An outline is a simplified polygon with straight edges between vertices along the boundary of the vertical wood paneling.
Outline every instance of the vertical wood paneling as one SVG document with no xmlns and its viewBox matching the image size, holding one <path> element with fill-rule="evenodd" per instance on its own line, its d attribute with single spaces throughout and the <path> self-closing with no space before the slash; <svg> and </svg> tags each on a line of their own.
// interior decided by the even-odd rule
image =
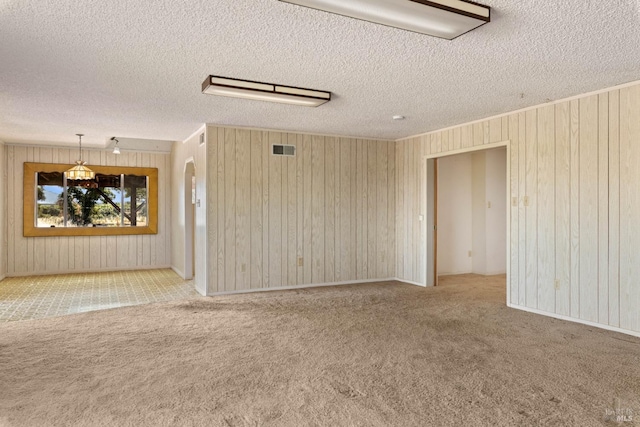
<svg viewBox="0 0 640 427">
<path fill-rule="evenodd" d="M 7 274 L 12 275 L 58 273 L 62 272 L 111 270 L 121 268 L 150 267 L 154 266 L 167 267 L 170 263 L 166 249 L 167 224 L 162 221 L 169 209 L 168 203 L 163 198 L 159 198 L 159 231 L 158 235 L 136 236 L 65 236 L 25 238 L 22 234 L 23 194 L 23 182 L 22 171 L 24 162 L 48 162 L 70 164 L 76 160 L 77 151 L 62 148 L 15 146 L 5 146 L 7 158 L 7 169 L 10 179 L 7 186 Z M 159 184 L 160 195 L 168 192 L 166 176 L 169 165 L 169 154 L 146 154 L 146 158 L 137 153 L 126 152 L 118 157 L 101 150 L 88 150 L 83 154 L 89 165 L 153 166 L 159 169 Z"/>
<path fill-rule="evenodd" d="M 598 321 L 598 95 L 580 99 L 580 147 L 579 151 L 580 171 L 580 231 L 579 235 L 580 243 L 580 318 L 592 321 Z"/>
<path fill-rule="evenodd" d="M 227 174 L 225 172 L 225 130 L 221 128 L 212 130 L 217 133 L 217 159 L 216 164 L 217 186 L 217 194 L 207 199 L 216 200 L 217 234 L 218 248 L 215 262 L 217 262 L 217 285 L 218 291 L 224 291 L 228 290 L 227 283 L 225 279 L 225 273 L 226 255 L 225 251 L 226 245 L 225 218 L 225 201 L 226 189 L 225 182 Z"/>
<path fill-rule="evenodd" d="M 640 272 L 640 255 L 636 242 L 640 240 L 640 195 L 635 184 L 640 181 L 640 117 L 640 85 L 636 85 L 478 122 L 396 142 L 396 155 L 396 274 L 404 280 L 419 281 L 424 266 L 425 250 L 420 244 L 421 224 L 415 219 L 424 187 L 420 180 L 421 157 L 426 153 L 435 153 L 510 139 L 510 197 L 518 206 L 511 205 L 510 282 L 511 303 L 640 332 L 640 288 L 636 285 Z M 425 141 L 424 148 L 414 146 L 418 140 Z"/>
<path fill-rule="evenodd" d="M 580 103 L 578 100 L 570 101 L 570 200 L 571 230 L 571 254 L 570 277 L 571 283 L 570 288 L 571 300 L 570 306 L 571 317 L 580 318 L 580 159 L 579 155 L 580 145 Z"/>
<path fill-rule="evenodd" d="M 385 243 L 388 247 L 387 257 L 388 277 L 397 277 L 396 264 L 397 243 L 396 242 L 396 228 L 397 224 L 396 213 L 396 195 L 397 185 L 396 162 L 396 154 L 395 143 L 388 143 L 388 186 L 389 192 L 387 202 L 387 206 L 388 214 L 387 218 L 388 234 L 388 239 Z M 427 147 L 425 138 L 422 143 Z"/>
<path fill-rule="evenodd" d="M 325 138 L 320 136 L 312 136 L 311 162 L 312 196 L 312 217 L 311 232 L 312 246 L 311 250 L 312 272 L 312 283 L 325 283 L 325 206 Z"/>
<path fill-rule="evenodd" d="M 621 186 L 620 177 L 620 92 L 617 90 L 610 92 L 609 101 L 609 181 L 609 234 L 608 232 L 609 240 L 608 244 L 609 252 L 608 272 L 609 294 L 608 299 L 609 305 L 609 325 L 617 327 L 620 325 L 619 304 L 619 276 L 620 254 L 620 190 Z"/>
<path fill-rule="evenodd" d="M 524 202 L 527 193 L 526 182 L 526 152 L 527 148 L 526 143 L 526 116 L 524 112 L 518 113 L 518 150 L 519 154 L 518 165 L 518 177 L 520 198 L 518 201 L 518 243 L 519 249 L 518 270 L 519 274 L 518 281 L 518 304 L 522 306 L 526 306 L 526 298 L 527 294 L 526 289 L 526 258 L 527 254 L 526 247 L 526 217 L 527 207 Z"/>
<path fill-rule="evenodd" d="M 225 259 L 224 282 L 225 289 L 228 291 L 236 290 L 236 231 L 236 150 L 237 146 L 236 139 L 236 131 L 233 129 L 225 129 L 224 136 L 225 181 L 224 218 L 225 244 Z"/>
<path fill-rule="evenodd" d="M 251 160 L 250 156 L 251 146 L 251 131 L 243 129 L 236 130 L 236 166 L 235 170 L 236 209 L 235 213 L 236 221 L 235 237 L 236 241 L 236 290 L 250 289 L 250 268 L 251 257 L 250 238 L 251 228 L 249 215 L 250 211 L 251 187 L 250 189 L 251 177 Z"/>
<path fill-rule="evenodd" d="M 489 143 L 498 142 L 502 140 L 502 119 L 500 117 L 489 120 Z"/>
<path fill-rule="evenodd" d="M 571 292 L 571 216 L 570 207 L 571 189 L 570 180 L 571 136 L 570 113 L 570 102 L 566 102 L 556 105 L 556 111 L 555 176 L 555 278 L 558 282 L 558 287 L 556 291 L 556 314 L 570 315 Z"/>
<path fill-rule="evenodd" d="M 302 144 L 303 152 L 303 162 L 304 178 L 303 182 L 304 188 L 303 197 L 304 195 L 303 206 L 303 221 L 304 219 L 303 232 L 304 236 L 303 241 L 304 255 L 303 268 L 304 276 L 303 284 L 308 284 L 312 283 L 312 267 L 313 263 L 312 252 L 312 166 L 312 137 L 309 135 L 303 135 L 303 140 Z"/>
<path fill-rule="evenodd" d="M 620 288 L 619 292 L 620 310 L 620 327 L 635 331 L 640 331 L 640 287 L 637 282 L 640 275 L 640 255 L 636 244 L 640 239 L 640 225 L 638 219 L 640 215 L 640 197 L 637 184 L 640 180 L 640 123 L 638 119 L 640 115 L 640 86 L 634 86 L 620 90 L 620 196 Z M 623 189 L 622 183 L 626 184 Z"/>
<path fill-rule="evenodd" d="M 357 199 L 356 210 L 356 227 L 357 231 L 356 240 L 356 264 L 357 278 L 360 279 L 364 278 L 365 264 L 365 253 L 366 249 L 365 238 L 366 237 L 363 218 L 364 206 L 366 203 L 366 186 L 365 188 L 366 172 L 362 159 L 364 149 L 362 140 L 356 140 L 356 194 Z"/>
<path fill-rule="evenodd" d="M 537 149 L 537 207 L 537 270 L 538 304 L 538 309 L 549 312 L 555 312 L 555 187 L 555 107 L 551 105 L 538 109 Z"/>
<path fill-rule="evenodd" d="M 597 169 L 598 175 L 598 323 L 609 324 L 609 288 L 608 279 L 609 273 L 608 269 L 609 257 L 608 237 L 609 207 L 608 180 L 609 182 L 608 160 L 609 152 L 608 148 L 609 142 L 609 98 L 607 93 L 598 95 L 598 165 Z"/>
<path fill-rule="evenodd" d="M 268 251 L 269 269 L 269 287 L 279 287 L 283 286 L 282 258 L 283 254 L 282 227 L 283 213 L 282 183 L 283 175 L 282 167 L 283 163 L 283 158 L 278 156 L 269 155 L 269 247 Z M 277 132 L 269 132 L 269 153 L 274 144 L 282 144 L 282 134 Z"/>
<path fill-rule="evenodd" d="M 378 232 L 376 225 L 376 208 L 379 195 L 378 192 L 372 190 L 377 188 L 377 159 L 375 147 L 373 146 L 379 143 L 374 141 L 365 141 L 365 151 L 367 155 L 366 166 L 367 197 L 366 212 L 365 218 L 367 231 L 366 238 L 366 257 L 367 273 L 366 278 L 377 277 L 377 261 L 376 263 L 377 243 L 376 239 Z"/>
<path fill-rule="evenodd" d="M 334 137 L 325 137 L 325 190 L 324 213 L 325 221 L 325 248 L 324 261 L 325 269 L 324 282 L 335 282 L 335 236 L 336 186 L 336 161 L 335 152 L 336 150 Z"/>
<path fill-rule="evenodd" d="M 405 170 L 407 162 L 405 154 L 406 141 L 401 141 L 396 144 L 396 168 L 398 179 L 396 186 L 397 190 L 396 195 L 397 204 L 396 209 L 396 244 L 397 248 L 396 261 L 396 271 L 399 278 L 408 278 L 404 270 L 406 252 L 405 241 L 406 229 L 407 229 L 405 209 L 405 195 L 406 179 Z M 426 134 L 427 144 L 430 144 L 430 139 Z"/>
<path fill-rule="evenodd" d="M 251 231 L 250 238 L 250 288 L 255 289 L 263 287 L 263 245 L 262 241 L 263 237 L 263 205 L 262 201 L 263 191 L 263 177 L 262 148 L 263 142 L 262 137 L 263 133 L 260 131 L 251 131 L 250 166 L 250 185 L 251 189 L 250 214 Z"/>
<path fill-rule="evenodd" d="M 297 243 L 296 260 L 297 284 L 301 284 L 305 283 L 304 278 L 304 256 L 305 252 L 304 247 L 304 215 L 305 185 L 303 141 L 303 135 L 296 135 L 296 173 L 297 203 L 296 207 L 297 211 Z M 298 258 L 302 261 L 302 265 L 297 263 Z"/>
<path fill-rule="evenodd" d="M 518 181 L 519 151 L 519 142 L 518 138 L 519 132 L 519 127 L 518 116 L 514 114 L 509 116 L 508 125 L 510 134 L 515 136 L 511 138 L 510 149 L 510 165 L 509 188 L 509 195 L 510 237 L 508 258 L 510 275 L 508 285 L 510 288 L 510 303 L 514 304 L 518 304 L 519 298 L 519 289 L 518 285 L 519 269 L 519 244 L 518 240 L 519 220 L 519 215 L 518 202 L 520 198 Z"/>
<path fill-rule="evenodd" d="M 271 137 L 268 132 L 263 132 L 262 156 L 263 168 L 263 182 L 262 205 L 262 213 L 263 217 L 262 222 L 264 230 L 262 238 L 263 270 L 263 287 L 267 288 L 271 286 L 271 273 L 269 248 L 271 231 L 270 226 L 270 183 L 270 179 L 271 159 Z"/>
<path fill-rule="evenodd" d="M 297 270 L 297 256 L 298 252 L 297 239 L 297 224 L 298 189 L 298 181 L 297 177 L 298 169 L 298 159 L 301 158 L 297 155 L 294 157 L 288 157 L 284 159 L 287 164 L 287 176 L 283 183 L 283 192 L 287 201 L 287 225 L 286 229 L 287 243 L 287 254 L 283 268 L 286 268 L 287 274 L 287 285 L 292 286 L 298 283 Z M 287 144 L 295 146 L 296 153 L 298 153 L 297 138 L 296 134 L 287 134 Z"/>
<path fill-rule="evenodd" d="M 206 177 L 206 188 L 199 188 L 196 181 L 196 200 L 201 197 L 204 191 L 206 199 L 211 201 L 210 206 L 207 210 L 207 239 L 208 245 L 206 259 L 207 257 L 207 292 L 211 293 L 220 291 L 223 284 L 219 284 L 219 272 L 218 257 L 220 244 L 218 230 L 218 220 L 219 211 L 216 196 L 218 193 L 218 159 L 220 155 L 218 150 L 219 146 L 219 132 L 214 128 L 209 128 L 205 130 L 207 147 L 206 145 L 207 158 L 206 165 L 201 164 L 194 156 L 194 165 L 196 169 L 194 176 L 198 175 L 198 170 L 205 167 L 207 168 Z M 202 221 L 198 217 L 197 203 L 193 208 L 195 217 L 194 226 L 194 261 L 200 262 L 204 257 L 197 258 L 198 247 L 196 235 L 197 223 Z M 204 269 L 195 268 L 194 271 L 195 276 Z M 199 281 L 200 277 L 195 280 Z"/>
<path fill-rule="evenodd" d="M 526 124 L 525 137 L 526 154 L 525 152 L 526 181 L 525 184 L 526 188 L 525 197 L 528 198 L 528 206 L 526 206 L 526 223 L 525 228 L 526 244 L 525 287 L 526 285 L 526 306 L 530 308 L 538 308 L 537 271 L 538 264 L 537 259 L 537 234 L 538 220 L 537 216 L 538 208 L 538 193 L 537 186 L 538 182 L 537 173 L 537 110 L 530 110 L 525 113 Z"/>
</svg>

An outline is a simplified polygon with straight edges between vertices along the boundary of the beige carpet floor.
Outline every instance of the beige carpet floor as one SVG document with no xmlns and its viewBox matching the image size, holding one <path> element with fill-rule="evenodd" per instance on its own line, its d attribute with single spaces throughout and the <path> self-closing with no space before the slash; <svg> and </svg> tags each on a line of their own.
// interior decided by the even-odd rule
<svg viewBox="0 0 640 427">
<path fill-rule="evenodd" d="M 466 276 L 442 280 L 442 286 L 427 289 L 395 283 L 385 283 L 193 299 L 0 324 L 0 426 L 356 426 L 496 426 L 505 425 L 591 426 L 613 424 L 616 414 L 633 418 L 620 425 L 634 425 L 640 417 L 640 339 L 506 308 L 504 277 Z"/>
</svg>

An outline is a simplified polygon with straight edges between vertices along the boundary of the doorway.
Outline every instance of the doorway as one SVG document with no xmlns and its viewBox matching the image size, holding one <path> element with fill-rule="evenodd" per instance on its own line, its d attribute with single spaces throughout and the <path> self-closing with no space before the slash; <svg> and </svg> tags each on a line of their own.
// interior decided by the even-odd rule
<svg viewBox="0 0 640 427">
<path fill-rule="evenodd" d="M 493 275 L 508 274 L 508 249 L 510 221 L 508 198 L 508 185 L 509 167 L 508 141 L 449 153 L 445 156 L 439 155 L 430 156 L 426 158 L 427 266 L 427 285 L 438 286 L 438 277 L 465 274 Z"/>
<path fill-rule="evenodd" d="M 195 166 L 193 160 L 188 160 L 185 165 L 184 178 L 184 222 L 185 226 L 184 243 L 185 258 L 184 263 L 184 271 L 185 279 L 190 279 L 194 278 L 195 272 L 195 219 L 196 212 L 195 205 L 196 196 Z"/>
</svg>

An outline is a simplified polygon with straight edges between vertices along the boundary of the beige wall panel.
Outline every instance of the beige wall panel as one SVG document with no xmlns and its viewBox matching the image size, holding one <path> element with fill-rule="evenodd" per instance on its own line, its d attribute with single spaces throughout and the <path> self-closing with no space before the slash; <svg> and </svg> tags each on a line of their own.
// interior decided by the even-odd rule
<svg viewBox="0 0 640 427">
<path fill-rule="evenodd" d="M 240 129 L 236 131 L 236 175 L 235 180 L 236 184 L 236 211 L 235 209 L 236 223 L 235 235 L 237 249 L 236 252 L 236 290 L 245 290 L 251 288 L 251 251 L 250 238 L 251 234 L 250 213 L 251 191 L 251 176 L 253 172 L 251 168 L 251 130 Z"/>
<path fill-rule="evenodd" d="M 297 163 L 300 158 L 298 155 L 285 158 L 287 169 L 287 177 L 283 181 L 283 193 L 286 198 L 287 204 L 286 209 L 287 223 L 286 228 L 287 250 L 287 254 L 283 268 L 286 268 L 287 276 L 287 285 L 292 286 L 297 283 L 297 255 L 298 251 L 297 242 L 297 216 L 298 196 Z M 296 134 L 287 134 L 287 144 L 295 147 L 296 155 L 298 150 L 297 143 L 297 138 Z"/>
<path fill-rule="evenodd" d="M 510 163 L 509 192 L 509 198 L 508 202 L 510 218 L 510 237 L 508 258 L 510 275 L 508 285 L 510 288 L 510 302 L 513 304 L 518 304 L 519 298 L 519 289 L 518 285 L 519 271 L 519 252 L 520 250 L 518 237 L 519 223 L 519 201 L 520 199 L 518 177 L 519 155 L 519 128 L 518 115 L 509 115 L 508 121 L 509 133 L 512 136 L 510 140 L 510 159 L 507 159 Z"/>
<path fill-rule="evenodd" d="M 257 289 L 263 287 L 263 270 L 264 266 L 263 261 L 263 205 L 262 201 L 263 193 L 263 164 L 262 160 L 263 132 L 252 130 L 250 137 L 250 214 L 250 261 L 249 265 L 250 273 L 250 289 Z"/>
<path fill-rule="evenodd" d="M 503 140 L 502 135 L 502 118 L 499 117 L 494 119 L 489 120 L 489 143 L 499 142 Z"/>
<path fill-rule="evenodd" d="M 598 96 L 594 95 L 580 99 L 580 139 L 579 150 L 580 172 L 580 202 L 579 206 L 580 214 L 580 277 L 580 319 L 598 322 Z"/>
<path fill-rule="evenodd" d="M 525 196 L 528 200 L 528 205 L 525 209 L 526 221 L 525 229 L 526 241 L 526 264 L 525 266 L 526 306 L 530 308 L 538 308 L 537 271 L 537 236 L 538 220 L 537 216 L 538 208 L 538 191 L 537 187 L 538 161 L 537 154 L 538 150 L 537 139 L 537 110 L 530 110 L 525 113 L 526 122 L 525 143 L 526 151 L 525 156 L 526 180 L 525 184 L 526 188 Z"/>
<path fill-rule="evenodd" d="M 268 223 L 269 235 L 268 260 L 269 272 L 269 287 L 279 287 L 286 283 L 283 273 L 282 265 L 283 249 L 283 202 L 282 187 L 284 158 L 271 155 L 273 144 L 281 144 L 283 134 L 276 132 L 269 132 L 269 152 L 268 156 L 269 166 L 269 186 L 269 219 Z"/>
<path fill-rule="evenodd" d="M 519 274 L 518 279 L 518 304 L 522 306 L 526 306 L 526 234 L 526 214 L 527 208 L 524 203 L 527 193 L 526 182 L 526 114 L 523 112 L 518 114 L 518 150 L 519 154 L 518 165 L 518 173 L 519 191 L 520 197 L 518 201 L 518 243 L 519 249 L 518 270 Z"/>
<path fill-rule="evenodd" d="M 23 212 L 22 177 L 23 163 L 27 161 L 46 163 L 52 161 L 72 164 L 78 155 L 77 151 L 63 148 L 27 146 L 6 146 L 7 160 L 7 172 L 11 171 L 11 182 L 7 182 L 7 255 L 7 275 L 44 274 L 83 271 L 101 271 L 125 268 L 136 268 L 166 267 L 170 265 L 169 254 L 163 250 L 170 240 L 166 223 L 160 228 L 157 235 L 149 235 L 146 239 L 138 241 L 137 236 L 99 236 L 83 237 L 79 236 L 31 237 L 25 238 L 22 234 L 22 216 Z M 143 161 L 150 165 L 152 155 L 154 163 L 160 158 L 158 165 L 160 189 L 166 193 L 170 190 L 167 180 L 170 156 L 163 154 L 147 154 Z M 101 150 L 82 150 L 88 165 L 118 164 L 116 157 Z M 137 153 L 125 153 L 119 156 L 121 165 L 144 166 Z M 169 215 L 170 209 L 169 202 L 165 198 L 159 209 L 159 219 Z M 160 255 L 150 256 L 158 247 L 163 251 Z"/>
<path fill-rule="evenodd" d="M 312 172 L 311 176 L 312 182 L 312 217 L 311 232 L 312 246 L 311 251 L 312 273 L 312 283 L 325 283 L 325 195 L 326 191 L 325 184 L 325 137 L 319 136 L 312 136 L 312 155 L 311 164 Z"/>
<path fill-rule="evenodd" d="M 598 164 L 597 168 L 598 176 L 598 268 L 598 323 L 609 324 L 609 285 L 608 281 L 609 275 L 608 267 L 609 257 L 608 235 L 609 219 L 609 200 L 608 187 L 609 179 L 608 160 L 609 152 L 608 148 L 609 142 L 609 97 L 608 93 L 598 94 Z"/>
<path fill-rule="evenodd" d="M 570 102 L 570 180 L 571 184 L 570 195 L 571 228 L 571 266 L 570 264 L 571 290 L 571 317 L 580 318 L 580 155 L 580 104 L 579 100 L 574 100 Z"/>
<path fill-rule="evenodd" d="M 609 325 L 617 327 L 620 325 L 619 302 L 619 277 L 620 255 L 620 190 L 621 186 L 620 175 L 620 92 L 616 90 L 610 92 L 609 101 L 609 185 L 608 191 L 609 193 L 609 240 L 608 244 L 609 252 L 608 272 L 609 294 L 608 298 L 609 308 Z"/>
<path fill-rule="evenodd" d="M 640 85 L 620 90 L 620 180 L 621 184 L 620 193 L 620 327 L 636 331 L 640 331 L 640 287 L 637 282 L 640 275 L 640 252 L 637 245 L 640 240 L 640 193 L 637 186 L 640 181 L 640 120 Z"/>
<path fill-rule="evenodd" d="M 303 180 L 304 190 L 303 194 L 304 198 L 303 203 L 303 246 L 304 250 L 303 254 L 304 258 L 303 263 L 304 278 L 302 282 L 304 284 L 312 283 L 312 266 L 313 262 L 312 255 L 312 136 L 308 135 L 303 135 L 302 152 L 303 150 Z"/>
<path fill-rule="evenodd" d="M 549 312 L 555 312 L 555 276 L 555 187 L 555 105 L 550 105 L 538 109 L 537 122 L 537 213 L 537 267 L 538 309 Z"/>
<path fill-rule="evenodd" d="M 570 115 L 570 102 L 566 102 L 556 105 L 555 114 L 555 200 L 555 279 L 557 280 L 555 313 L 570 316 L 571 293 L 571 214 L 570 210 L 571 182 L 570 168 L 571 150 Z"/>
<path fill-rule="evenodd" d="M 325 188 L 324 214 L 325 222 L 325 245 L 324 264 L 325 268 L 324 277 L 325 282 L 335 282 L 335 253 L 336 237 L 335 233 L 336 227 L 336 172 L 340 166 L 336 164 L 336 138 L 332 137 L 325 137 L 325 180 L 324 184 Z"/>
</svg>

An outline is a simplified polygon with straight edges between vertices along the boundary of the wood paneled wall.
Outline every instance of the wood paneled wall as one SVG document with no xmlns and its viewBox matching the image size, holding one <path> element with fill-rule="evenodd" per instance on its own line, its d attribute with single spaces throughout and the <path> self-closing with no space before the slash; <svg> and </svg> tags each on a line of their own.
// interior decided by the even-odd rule
<svg viewBox="0 0 640 427">
<path fill-rule="evenodd" d="M 23 162 L 75 163 L 77 155 L 77 149 L 52 148 L 18 145 L 6 145 L 7 167 L 7 276 L 71 272 L 162 267 L 168 267 L 170 263 L 170 237 L 168 230 L 170 211 L 169 197 L 170 191 L 169 182 L 170 158 L 169 154 L 159 154 L 124 152 L 118 156 L 102 150 L 85 150 L 87 164 L 157 167 L 159 174 L 159 194 L 158 235 L 122 236 L 52 237 L 23 237 Z"/>
<path fill-rule="evenodd" d="M 6 152 L 4 143 L 0 140 L 0 280 L 6 277 L 7 271 L 7 234 L 6 211 L 7 178 Z"/>
<path fill-rule="evenodd" d="M 208 293 L 373 279 L 393 278 L 396 273 L 395 142 L 366 140 L 209 126 L 207 130 L 208 174 L 207 186 L 208 208 Z M 271 155 L 272 144 L 288 144 L 296 146 L 295 157 Z"/>
<path fill-rule="evenodd" d="M 421 170 L 425 155 L 506 140 L 510 140 L 510 224 L 509 285 L 511 305 L 547 312 L 636 332 L 640 331 L 640 220 L 640 85 L 634 85 L 470 124 L 397 142 L 398 195 L 397 212 L 398 276 L 402 279 L 424 283 L 426 253 L 421 241 L 421 230 L 417 215 L 422 214 L 421 196 L 425 191 Z"/>
</svg>

